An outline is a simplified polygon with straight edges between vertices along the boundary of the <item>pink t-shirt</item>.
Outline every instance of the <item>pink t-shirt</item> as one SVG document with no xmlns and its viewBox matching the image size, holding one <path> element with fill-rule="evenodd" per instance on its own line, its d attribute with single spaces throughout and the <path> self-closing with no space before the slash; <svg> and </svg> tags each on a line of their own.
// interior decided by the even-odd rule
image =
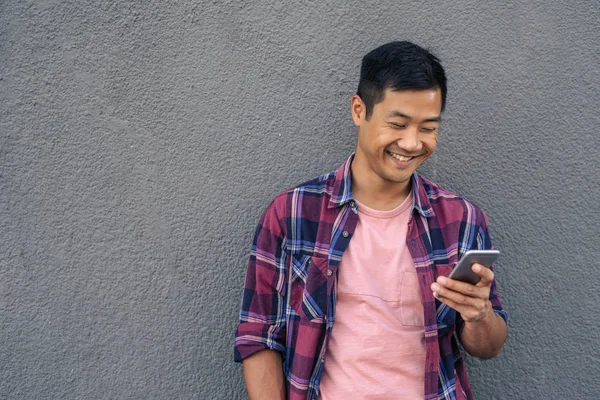
<svg viewBox="0 0 600 400">
<path fill-rule="evenodd" d="M 405 244 L 410 213 L 412 209 L 412 197 L 410 193 L 406 200 L 398 207 L 389 211 L 380 211 L 369 208 L 359 203 L 358 225 L 340 264 L 337 283 L 337 299 L 334 325 L 327 352 L 319 391 L 321 400 L 358 399 L 424 399 L 425 348 L 424 339 L 424 315 L 417 275 L 412 258 Z"/>
</svg>

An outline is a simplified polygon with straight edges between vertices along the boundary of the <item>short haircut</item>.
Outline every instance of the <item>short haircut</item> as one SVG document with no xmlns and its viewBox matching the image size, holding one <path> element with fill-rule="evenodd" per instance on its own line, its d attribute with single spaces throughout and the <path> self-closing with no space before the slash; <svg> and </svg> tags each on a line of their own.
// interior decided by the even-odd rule
<svg viewBox="0 0 600 400">
<path fill-rule="evenodd" d="M 368 120 L 372 114 L 374 105 L 384 100 L 385 89 L 391 89 L 395 91 L 406 90 L 415 90 L 440 89 L 442 98 L 442 112 L 445 108 L 446 96 L 446 78 L 444 70 L 438 58 L 426 50 L 408 41 L 387 43 L 373 50 L 363 57 L 360 74 L 360 78 L 357 93 L 365 104 L 366 108 L 366 119 Z"/>
</svg>

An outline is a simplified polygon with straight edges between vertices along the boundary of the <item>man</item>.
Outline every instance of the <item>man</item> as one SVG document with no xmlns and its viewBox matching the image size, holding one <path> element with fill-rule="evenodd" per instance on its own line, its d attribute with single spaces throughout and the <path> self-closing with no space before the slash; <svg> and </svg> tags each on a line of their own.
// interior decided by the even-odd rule
<svg viewBox="0 0 600 400">
<path fill-rule="evenodd" d="M 500 352 L 507 335 L 506 315 L 496 291 L 493 270 L 474 263 L 472 269 L 482 278 L 476 286 L 446 278 L 466 250 L 492 248 L 485 215 L 479 208 L 417 175 L 415 169 L 434 152 L 446 96 L 446 77 L 437 57 L 410 42 L 393 42 L 375 49 L 363 58 L 358 92 L 351 98 L 351 114 L 358 131 L 357 150 L 338 170 L 279 194 L 264 213 L 257 228 L 247 272 L 239 324 L 236 334 L 235 361 L 243 361 L 246 384 L 251 399 L 472 399 L 472 394 L 457 339 L 468 353 L 479 358 L 492 358 Z"/>
</svg>

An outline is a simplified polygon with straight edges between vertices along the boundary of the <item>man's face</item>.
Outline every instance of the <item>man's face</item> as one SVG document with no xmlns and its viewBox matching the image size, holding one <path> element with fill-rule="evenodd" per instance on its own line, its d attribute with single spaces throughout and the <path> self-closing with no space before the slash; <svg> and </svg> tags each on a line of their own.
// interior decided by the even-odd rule
<svg viewBox="0 0 600 400">
<path fill-rule="evenodd" d="M 441 93 L 440 89 L 420 90 L 409 90 L 395 91 L 387 89 L 383 100 L 375 105 L 368 121 L 366 117 L 366 110 L 361 98 L 357 95 L 353 96 L 351 104 L 351 109 L 354 122 L 358 129 L 358 141 L 353 171 L 368 179 L 375 179 L 378 184 L 385 186 L 396 183 L 408 183 L 412 174 L 420 164 L 426 160 L 433 152 L 436 146 L 440 122 L 441 104 Z"/>
</svg>

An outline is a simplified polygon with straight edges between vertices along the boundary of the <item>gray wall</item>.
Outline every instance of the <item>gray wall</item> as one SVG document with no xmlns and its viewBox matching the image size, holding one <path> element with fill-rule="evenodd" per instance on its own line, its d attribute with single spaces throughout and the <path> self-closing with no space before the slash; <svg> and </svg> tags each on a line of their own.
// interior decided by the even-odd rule
<svg viewBox="0 0 600 400">
<path fill-rule="evenodd" d="M 496 247 L 502 250 L 496 277 L 510 317 L 510 335 L 503 354 L 491 361 L 468 360 L 477 399 L 594 398 L 600 389 L 598 257 L 599 206 L 598 23 L 597 1 L 476 2 L 467 0 L 425 2 L 371 1 L 284 2 L 242 1 L 0 1 L 0 398 L 17 399 L 239 399 L 245 396 L 240 365 L 232 363 L 232 342 L 251 237 L 260 213 L 277 192 L 337 167 L 355 147 L 355 131 L 349 115 L 349 97 L 355 92 L 361 55 L 384 42 L 406 38 L 432 49 L 443 61 L 449 75 L 449 99 L 437 152 L 422 168 L 422 174 L 479 204 L 488 213 Z"/>
</svg>

